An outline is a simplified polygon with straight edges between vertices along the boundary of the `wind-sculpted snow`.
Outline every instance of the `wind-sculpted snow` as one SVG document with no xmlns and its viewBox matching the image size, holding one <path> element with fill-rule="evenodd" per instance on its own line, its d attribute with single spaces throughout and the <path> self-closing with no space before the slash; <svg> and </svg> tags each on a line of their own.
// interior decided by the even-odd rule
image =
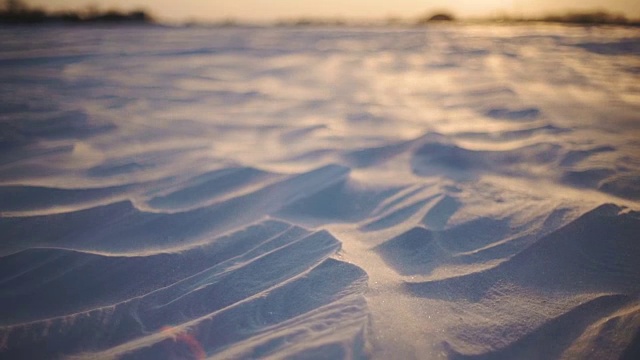
<svg viewBox="0 0 640 360">
<path fill-rule="evenodd" d="M 0 332 L 0 359 L 281 359 L 413 359 L 638 358 L 640 344 L 640 237 L 640 89 L 638 37 L 634 29 L 603 27 L 439 25 L 421 29 L 293 28 L 89 28 L 0 28 Z"/>
</svg>

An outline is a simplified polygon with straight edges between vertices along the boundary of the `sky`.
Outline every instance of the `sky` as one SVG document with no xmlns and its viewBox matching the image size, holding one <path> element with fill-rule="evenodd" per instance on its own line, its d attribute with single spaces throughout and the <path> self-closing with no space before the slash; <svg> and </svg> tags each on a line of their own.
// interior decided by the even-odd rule
<svg viewBox="0 0 640 360">
<path fill-rule="evenodd" d="M 113 9 L 128 10 L 134 8 L 144 8 L 157 18 L 170 21 L 193 20 L 212 20 L 229 19 L 261 21 L 307 17 L 323 17 L 355 19 L 398 17 L 415 18 L 437 10 L 447 10 L 460 17 L 469 17 L 492 16 L 504 14 L 520 16 L 532 16 L 557 11 L 602 9 L 623 14 L 632 18 L 640 18 L 640 0 L 459 0 L 455 1 L 447 0 L 24 0 L 27 4 L 52 10 L 57 9 L 81 9 L 93 4 L 102 10 Z"/>
</svg>

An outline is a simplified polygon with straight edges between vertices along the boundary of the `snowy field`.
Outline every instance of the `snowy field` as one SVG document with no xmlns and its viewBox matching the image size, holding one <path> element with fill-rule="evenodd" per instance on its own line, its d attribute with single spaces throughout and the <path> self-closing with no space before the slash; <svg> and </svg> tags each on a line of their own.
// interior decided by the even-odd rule
<svg viewBox="0 0 640 360">
<path fill-rule="evenodd" d="M 386 359 L 640 359 L 640 139 L 640 34 L 637 28 L 469 25 L 405 29 L 222 28 L 213 29 L 50 27 L 0 29 L 0 359 L 320 359 L 363 358 Z"/>
</svg>

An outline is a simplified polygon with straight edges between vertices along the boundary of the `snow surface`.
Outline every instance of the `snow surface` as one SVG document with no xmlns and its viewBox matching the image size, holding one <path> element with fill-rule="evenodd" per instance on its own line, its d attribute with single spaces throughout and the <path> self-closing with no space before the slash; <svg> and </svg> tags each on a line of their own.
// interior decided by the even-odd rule
<svg viewBox="0 0 640 360">
<path fill-rule="evenodd" d="M 279 28 L 41 27 L 0 28 L 0 359 L 113 358 L 134 359 L 357 358 L 400 359 L 469 359 L 638 358 L 640 354 L 640 37 L 636 29 L 617 27 L 446 25 L 417 29 Z"/>
</svg>

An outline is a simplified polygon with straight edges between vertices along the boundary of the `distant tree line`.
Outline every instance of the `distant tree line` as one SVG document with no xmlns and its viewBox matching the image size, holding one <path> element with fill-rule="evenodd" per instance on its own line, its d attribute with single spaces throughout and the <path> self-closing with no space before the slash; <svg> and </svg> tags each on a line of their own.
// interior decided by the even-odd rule
<svg viewBox="0 0 640 360">
<path fill-rule="evenodd" d="M 631 19 L 621 14 L 612 13 L 601 10 L 593 10 L 595 11 L 573 12 L 569 12 L 562 14 L 550 14 L 545 16 L 532 18 L 522 17 L 516 17 L 504 16 L 496 18 L 488 19 L 489 21 L 508 22 L 516 23 L 521 22 L 538 22 L 583 25 L 613 25 L 636 26 L 640 26 L 640 19 Z"/>
<path fill-rule="evenodd" d="M 83 11 L 73 11 L 69 10 L 54 12 L 48 12 L 42 9 L 29 7 L 21 0 L 6 0 L 4 7 L 0 12 L 0 23 L 7 24 L 31 24 L 54 23 L 129 23 L 133 24 L 142 23 L 153 23 L 154 21 L 150 14 L 143 10 L 136 10 L 128 12 L 123 12 L 115 10 L 100 11 L 94 7 L 90 7 Z"/>
<path fill-rule="evenodd" d="M 542 18 L 541 21 L 562 23 L 585 24 L 617 24 L 621 25 L 626 24 L 632 24 L 633 22 L 621 14 L 614 14 L 603 11 L 595 11 L 591 12 L 572 12 L 560 15 L 549 15 Z"/>
<path fill-rule="evenodd" d="M 437 23 L 451 23 L 455 22 L 484 24 L 485 23 L 528 23 L 532 22 L 545 23 L 553 23 L 583 25 L 609 25 L 640 26 L 640 20 L 636 19 L 630 19 L 621 14 L 617 14 L 599 10 L 594 11 L 576 12 L 570 12 L 562 14 L 555 14 L 538 17 L 516 17 L 505 15 L 497 17 L 492 17 L 460 20 L 452 13 L 445 11 L 429 13 L 414 19 L 407 19 L 392 17 L 383 22 L 356 22 L 338 19 L 306 18 L 283 20 L 275 23 L 276 26 L 292 26 L 296 27 L 301 26 L 349 26 L 351 25 L 360 26 L 369 24 L 375 26 L 383 25 L 390 26 L 427 26 Z"/>
</svg>

